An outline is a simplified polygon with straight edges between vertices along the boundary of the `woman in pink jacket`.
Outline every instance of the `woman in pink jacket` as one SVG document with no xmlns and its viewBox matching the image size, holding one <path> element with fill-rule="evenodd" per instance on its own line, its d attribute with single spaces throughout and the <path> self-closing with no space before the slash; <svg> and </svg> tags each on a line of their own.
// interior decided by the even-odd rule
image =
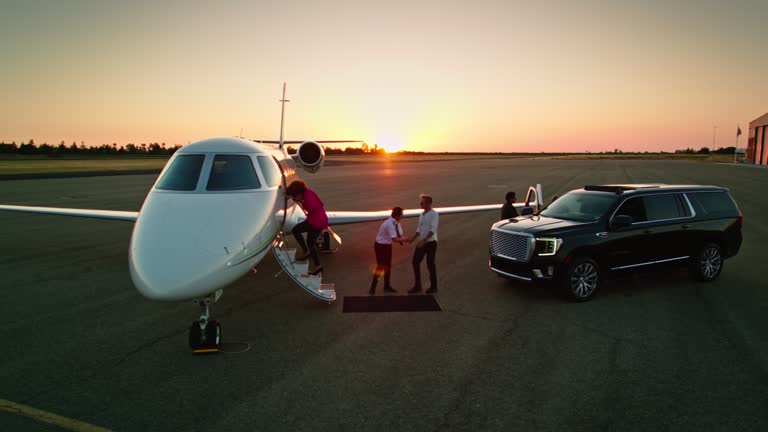
<svg viewBox="0 0 768 432">
<path fill-rule="evenodd" d="M 303 251 L 303 256 L 295 258 L 298 260 L 304 260 L 311 256 L 315 268 L 308 274 L 316 275 L 322 272 L 317 249 L 317 240 L 322 231 L 328 228 L 328 220 L 323 203 L 315 192 L 308 188 L 302 180 L 295 180 L 287 187 L 286 194 L 302 207 L 307 216 L 306 220 L 302 221 L 293 228 L 292 232 Z M 302 233 L 307 232 L 307 239 L 305 240 Z"/>
</svg>

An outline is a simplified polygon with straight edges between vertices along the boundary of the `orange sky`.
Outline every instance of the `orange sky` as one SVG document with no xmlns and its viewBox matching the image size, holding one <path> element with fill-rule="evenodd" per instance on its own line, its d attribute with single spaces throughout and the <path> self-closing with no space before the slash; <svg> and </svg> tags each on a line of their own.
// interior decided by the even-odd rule
<svg viewBox="0 0 768 432">
<path fill-rule="evenodd" d="M 0 16 L 0 89 L 4 98 L 0 111 L 0 140 L 11 141 L 111 143 L 148 142 L 185 143 L 212 136 L 243 134 L 250 138 L 277 139 L 279 131 L 279 99 L 282 81 L 288 81 L 287 139 L 359 139 L 412 150 L 439 151 L 538 151 L 669 150 L 712 145 L 713 126 L 718 126 L 717 146 L 733 146 L 737 122 L 746 130 L 749 121 L 768 111 L 767 58 L 764 47 L 768 36 L 768 5 L 763 1 L 647 1 L 643 2 L 565 1 L 519 2 L 515 1 L 431 2 L 290 1 L 272 2 L 234 1 L 31 1 L 5 1 Z"/>
</svg>

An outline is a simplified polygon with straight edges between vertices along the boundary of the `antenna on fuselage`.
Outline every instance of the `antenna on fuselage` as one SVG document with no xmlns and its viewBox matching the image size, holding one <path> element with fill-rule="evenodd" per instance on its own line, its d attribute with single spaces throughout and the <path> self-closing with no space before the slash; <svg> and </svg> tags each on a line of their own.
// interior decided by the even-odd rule
<svg viewBox="0 0 768 432">
<path fill-rule="evenodd" d="M 279 147 L 280 150 L 283 150 L 284 132 L 284 119 L 285 103 L 290 101 L 285 98 L 286 84 L 284 81 L 283 87 L 282 98 L 280 101 L 282 103 L 281 112 L 280 138 Z"/>
</svg>

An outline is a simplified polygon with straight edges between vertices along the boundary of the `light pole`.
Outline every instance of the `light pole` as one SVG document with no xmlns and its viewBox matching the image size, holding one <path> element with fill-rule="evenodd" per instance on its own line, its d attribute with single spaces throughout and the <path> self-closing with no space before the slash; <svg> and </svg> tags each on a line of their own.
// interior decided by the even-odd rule
<svg viewBox="0 0 768 432">
<path fill-rule="evenodd" d="M 719 127 L 715 126 L 713 128 L 713 142 L 711 151 L 713 151 L 717 148 L 715 146 L 716 140 L 716 132 L 718 128 Z"/>
</svg>

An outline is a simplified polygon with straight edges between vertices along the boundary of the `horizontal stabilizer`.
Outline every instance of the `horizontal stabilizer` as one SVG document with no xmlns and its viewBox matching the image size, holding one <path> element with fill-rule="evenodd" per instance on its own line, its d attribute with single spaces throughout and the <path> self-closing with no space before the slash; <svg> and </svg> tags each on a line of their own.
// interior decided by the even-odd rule
<svg viewBox="0 0 768 432">
<path fill-rule="evenodd" d="M 357 140 L 305 140 L 301 141 L 293 140 L 286 140 L 281 143 L 286 144 L 301 144 L 308 141 L 312 141 L 320 144 L 339 143 L 361 143 L 365 141 Z M 280 140 L 253 140 L 254 142 L 268 144 L 280 144 Z"/>
</svg>

